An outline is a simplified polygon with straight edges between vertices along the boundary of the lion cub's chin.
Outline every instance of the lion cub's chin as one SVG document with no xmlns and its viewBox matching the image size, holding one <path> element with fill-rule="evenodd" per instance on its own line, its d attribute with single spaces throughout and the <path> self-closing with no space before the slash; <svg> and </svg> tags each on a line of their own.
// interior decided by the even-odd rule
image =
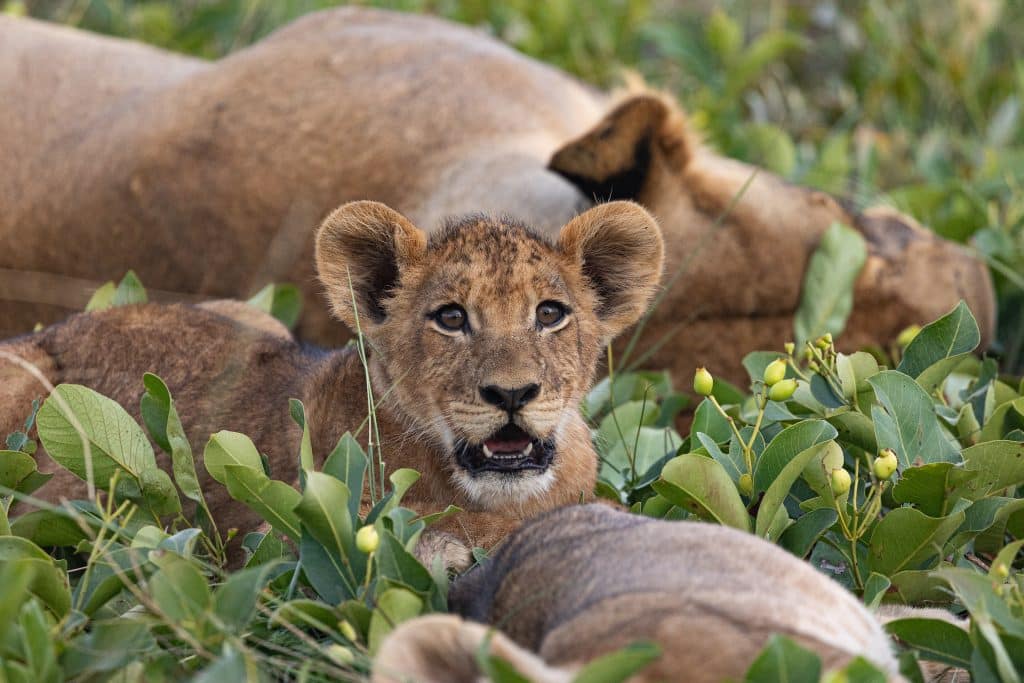
<svg viewBox="0 0 1024 683">
<path fill-rule="evenodd" d="M 463 468 L 457 466 L 452 474 L 453 483 L 476 504 L 485 510 L 499 510 L 507 511 L 508 507 L 524 504 L 547 493 L 555 482 L 555 474 L 550 466 L 543 470 L 524 470 L 513 472 L 486 471 L 472 474 Z"/>
</svg>

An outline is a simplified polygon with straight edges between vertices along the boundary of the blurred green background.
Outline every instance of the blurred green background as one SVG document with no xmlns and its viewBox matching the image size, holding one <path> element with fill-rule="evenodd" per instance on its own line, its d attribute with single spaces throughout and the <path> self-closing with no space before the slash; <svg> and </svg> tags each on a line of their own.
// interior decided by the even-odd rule
<svg viewBox="0 0 1024 683">
<path fill-rule="evenodd" d="M 972 245 L 991 265 L 1000 300 L 1000 327 L 996 349 L 1007 371 L 1024 369 L 1024 134 L 1021 111 L 1024 94 L 1024 0 L 737 0 L 718 2 L 659 2 L 655 0 L 386 0 L 359 4 L 435 14 L 482 28 L 526 53 L 602 86 L 612 86 L 629 69 L 677 95 L 706 136 L 721 152 L 768 167 L 790 179 L 851 197 L 861 204 L 888 203 L 913 215 L 944 236 Z M 6 12 L 34 16 L 213 59 L 253 42 L 298 15 L 342 3 L 325 0 L 0 0 Z"/>
</svg>

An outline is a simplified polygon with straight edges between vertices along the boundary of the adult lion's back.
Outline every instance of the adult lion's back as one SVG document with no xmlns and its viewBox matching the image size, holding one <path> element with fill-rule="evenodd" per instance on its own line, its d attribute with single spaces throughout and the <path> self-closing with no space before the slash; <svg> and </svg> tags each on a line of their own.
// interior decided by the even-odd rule
<svg viewBox="0 0 1024 683">
<path fill-rule="evenodd" d="M 0 19 L 0 145 L 8 155 L 0 196 L 0 339 L 81 308 L 92 281 L 104 281 L 135 267 L 146 285 L 156 290 L 212 296 L 246 296 L 270 280 L 292 280 L 312 292 L 311 227 L 343 201 L 370 197 L 388 203 L 428 228 L 450 214 L 514 209 L 501 203 L 524 192 L 460 185 L 448 197 L 441 177 L 466 148 L 482 144 L 474 137 L 501 129 L 511 150 L 541 160 L 600 115 L 598 99 L 573 79 L 463 27 L 435 19 L 355 8 L 343 8 L 307 15 L 254 46 L 212 63 L 28 20 Z M 577 190 L 535 160 L 522 175 L 510 168 L 507 183 L 533 183 L 532 176 L 543 176 L 531 201 L 518 207 L 556 224 L 570 218 Z M 326 342 L 324 307 L 314 305 L 301 330 Z M 482 93 L 513 87 L 523 96 L 497 106 Z M 454 123 L 475 120 L 475 129 Z"/>
</svg>

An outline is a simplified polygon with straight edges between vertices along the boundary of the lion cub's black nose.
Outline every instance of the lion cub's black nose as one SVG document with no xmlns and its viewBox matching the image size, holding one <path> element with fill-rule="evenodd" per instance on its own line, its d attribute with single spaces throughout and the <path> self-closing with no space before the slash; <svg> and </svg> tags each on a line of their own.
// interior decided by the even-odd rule
<svg viewBox="0 0 1024 683">
<path fill-rule="evenodd" d="M 479 388 L 480 394 L 484 401 L 511 413 L 517 411 L 538 396 L 540 389 L 538 384 L 532 383 L 512 389 L 491 385 Z"/>
</svg>

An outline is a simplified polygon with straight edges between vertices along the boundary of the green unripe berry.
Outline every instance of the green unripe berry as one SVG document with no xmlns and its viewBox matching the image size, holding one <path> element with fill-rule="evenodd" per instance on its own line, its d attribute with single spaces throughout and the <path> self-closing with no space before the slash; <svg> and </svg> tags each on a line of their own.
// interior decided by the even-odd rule
<svg viewBox="0 0 1024 683">
<path fill-rule="evenodd" d="M 739 491 L 745 496 L 750 496 L 753 491 L 753 484 L 751 475 L 748 473 L 744 473 L 739 477 L 738 484 Z"/>
<path fill-rule="evenodd" d="M 830 478 L 830 487 L 834 495 L 839 496 L 844 494 L 849 491 L 852 483 L 852 479 L 850 473 L 844 469 L 840 468 L 832 471 Z"/>
<path fill-rule="evenodd" d="M 787 362 L 781 358 L 773 361 L 766 366 L 763 376 L 765 384 L 770 387 L 776 384 L 785 378 L 787 367 Z"/>
<path fill-rule="evenodd" d="M 817 339 L 815 343 L 818 348 L 823 350 L 829 348 L 833 343 L 833 338 L 831 333 L 826 333 Z"/>
<path fill-rule="evenodd" d="M 918 325 L 911 325 L 901 331 L 897 338 L 897 343 L 901 348 L 908 346 L 921 331 L 921 327 Z"/>
<path fill-rule="evenodd" d="M 707 397 L 712 394 L 714 386 L 714 379 L 710 372 L 703 367 L 698 367 L 695 373 L 693 383 L 693 390 L 699 395 Z"/>
<path fill-rule="evenodd" d="M 326 654 L 337 663 L 343 666 L 348 666 L 354 663 L 355 659 L 354 653 L 345 646 L 336 643 L 326 647 Z"/>
<path fill-rule="evenodd" d="M 338 625 L 338 629 L 342 636 L 351 642 L 356 642 L 358 635 L 352 624 L 347 620 L 341 620 Z"/>
<path fill-rule="evenodd" d="M 1005 579 L 1009 577 L 1009 570 L 1008 566 L 1004 563 L 1000 563 L 994 567 L 994 572 L 996 576 L 1002 579 Z"/>
<path fill-rule="evenodd" d="M 373 525 L 367 525 L 359 529 L 356 535 L 356 546 L 362 552 L 368 554 L 374 552 L 379 546 L 379 535 Z"/>
<path fill-rule="evenodd" d="M 873 472 L 878 479 L 887 480 L 891 478 L 898 468 L 898 459 L 895 452 L 891 449 L 883 449 L 873 463 Z"/>
<path fill-rule="evenodd" d="M 784 401 L 789 399 L 794 393 L 797 388 L 797 381 L 794 379 L 783 379 L 774 384 L 769 391 L 769 398 L 774 401 Z"/>
<path fill-rule="evenodd" d="M 792 342 L 786 342 L 784 346 L 785 352 L 786 350 L 787 355 L 792 356 L 794 352 L 795 348 L 795 344 Z"/>
</svg>

